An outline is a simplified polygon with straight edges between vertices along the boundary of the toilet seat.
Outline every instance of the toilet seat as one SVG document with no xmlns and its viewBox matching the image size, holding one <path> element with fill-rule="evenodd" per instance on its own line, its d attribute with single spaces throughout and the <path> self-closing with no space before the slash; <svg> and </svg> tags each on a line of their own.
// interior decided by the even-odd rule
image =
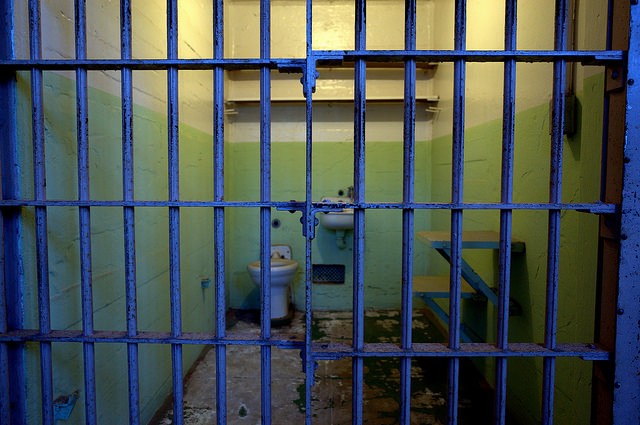
<svg viewBox="0 0 640 425">
<path fill-rule="evenodd" d="M 298 266 L 298 262 L 288 258 L 282 258 L 283 255 L 273 250 L 270 262 L 270 268 L 271 308 L 271 319 L 285 318 L 289 313 L 290 297 L 290 286 L 295 276 Z M 253 261 L 246 266 L 253 282 L 260 288 L 261 282 L 261 261 Z M 287 256 L 290 256 L 290 250 Z"/>
</svg>

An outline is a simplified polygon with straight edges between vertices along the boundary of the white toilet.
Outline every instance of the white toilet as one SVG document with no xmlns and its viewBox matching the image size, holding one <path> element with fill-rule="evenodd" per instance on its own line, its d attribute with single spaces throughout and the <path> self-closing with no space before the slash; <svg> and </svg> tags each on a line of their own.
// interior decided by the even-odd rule
<svg viewBox="0 0 640 425">
<path fill-rule="evenodd" d="M 287 317 L 289 314 L 289 302 L 290 298 L 289 294 L 290 283 L 292 282 L 298 267 L 298 263 L 292 259 L 291 246 L 283 244 L 275 244 L 271 246 L 271 267 L 271 319 L 278 319 Z M 254 261 L 246 267 L 253 281 L 256 285 L 260 286 L 260 271 L 261 265 L 260 261 Z"/>
</svg>

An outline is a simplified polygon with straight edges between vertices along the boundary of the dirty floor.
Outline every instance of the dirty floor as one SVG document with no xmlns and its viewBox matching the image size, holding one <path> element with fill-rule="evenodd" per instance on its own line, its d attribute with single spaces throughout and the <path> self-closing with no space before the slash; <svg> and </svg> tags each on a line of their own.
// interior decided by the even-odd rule
<svg viewBox="0 0 640 425">
<path fill-rule="evenodd" d="M 260 424 L 260 347 L 227 346 L 227 424 Z M 322 425 L 351 424 L 351 359 L 319 362 L 312 397 L 312 423 Z M 400 376 L 400 361 L 394 358 L 364 359 L 364 394 L 363 401 L 364 423 L 379 425 L 399 424 Z M 304 424 L 304 376 L 301 365 L 300 351 L 274 348 L 272 352 L 272 424 Z M 411 405 L 411 424 L 446 424 L 447 407 L 446 400 L 447 361 L 443 359 L 419 358 L 412 362 Z M 215 350 L 209 349 L 192 371 L 185 382 L 184 401 L 185 423 L 191 425 L 215 424 Z M 492 394 L 470 363 L 462 362 L 459 401 L 459 423 L 479 425 L 491 422 Z M 313 341 L 350 342 L 352 329 L 351 312 L 314 312 Z M 400 328 L 400 313 L 396 311 L 368 311 L 365 317 L 365 342 L 399 342 Z M 419 310 L 414 315 L 413 342 L 444 342 L 446 337 L 425 318 Z M 260 329 L 256 312 L 236 312 L 229 334 L 257 337 Z M 302 340 L 304 335 L 304 316 L 297 312 L 290 325 L 273 328 L 273 338 Z M 168 407 L 157 415 L 153 423 L 163 425 L 172 424 L 172 409 Z"/>
</svg>

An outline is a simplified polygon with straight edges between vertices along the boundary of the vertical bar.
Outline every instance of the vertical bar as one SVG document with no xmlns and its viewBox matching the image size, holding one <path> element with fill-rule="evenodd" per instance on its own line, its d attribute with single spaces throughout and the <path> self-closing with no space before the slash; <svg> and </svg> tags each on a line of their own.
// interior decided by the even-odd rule
<svg viewBox="0 0 640 425">
<path fill-rule="evenodd" d="M 460 205 L 463 201 L 464 144 L 465 119 L 464 115 L 465 105 L 465 91 L 466 65 L 463 59 L 459 59 L 454 62 L 454 110 L 452 136 L 453 140 L 452 153 L 452 203 Z M 462 259 L 461 255 L 463 223 L 463 210 L 455 207 L 451 212 L 451 248 L 449 324 L 449 347 L 457 351 L 460 347 L 461 297 L 461 281 Z M 457 424 L 460 362 L 458 358 L 452 357 L 449 362 L 448 411 L 449 412 L 448 423 L 452 425 Z M 455 50 L 461 51 L 466 49 L 466 0 L 456 0 L 455 9 L 455 29 L 454 42 Z"/>
<path fill-rule="evenodd" d="M 87 70 L 82 68 L 76 68 L 76 89 L 78 173 L 78 200 L 87 202 L 90 198 L 89 171 L 89 140 L 88 117 Z M 93 333 L 92 269 L 90 207 L 79 207 L 80 251 L 81 275 L 82 316 L 83 324 L 83 337 L 90 337 Z M 85 401 L 85 420 L 87 424 L 96 424 L 96 406 L 95 359 L 94 344 L 90 342 L 83 342 Z M 87 58 L 86 13 L 86 0 L 75 0 L 75 19 L 76 59 L 83 60 Z"/>
<path fill-rule="evenodd" d="M 213 110 L 214 132 L 214 201 L 224 201 L 224 69 L 218 66 L 214 68 L 214 101 Z M 226 328 L 225 315 L 226 311 L 225 294 L 225 235 L 224 228 L 225 214 L 224 207 L 214 207 L 214 246 L 215 268 L 216 328 L 216 338 L 221 339 L 225 338 Z M 226 425 L 226 346 L 219 343 L 216 347 L 216 399 L 217 425 Z M 223 0 L 215 0 L 213 9 L 214 19 L 214 59 L 224 59 L 224 31 Z"/>
<path fill-rule="evenodd" d="M 357 424 L 363 423 L 363 399 L 364 373 L 363 358 L 357 355 L 364 347 L 364 264 L 365 210 L 361 208 L 354 208 L 354 215 L 353 278 L 353 349 L 355 353 L 352 359 L 352 423 Z M 355 63 L 354 87 L 354 194 L 356 203 L 365 202 L 365 166 L 366 144 L 365 132 L 366 114 L 366 61 L 358 58 Z M 357 0 L 355 7 L 355 47 L 356 51 L 366 50 L 366 0 Z"/>
<path fill-rule="evenodd" d="M 0 271 L 2 282 L 0 289 L 0 332 L 24 328 L 24 281 L 20 245 L 22 234 L 20 208 L 3 208 L 1 212 L 2 216 L 2 267 Z M 2 199 L 20 199 L 20 186 L 18 177 L 20 173 L 17 156 L 16 105 L 16 83 L 15 72 L 0 71 L 0 110 L 5 111 L 0 118 L 0 134 L 2 138 L 0 145 L 0 162 Z M 26 419 L 26 404 L 24 366 L 25 344 L 2 344 L 0 346 L 0 390 L 3 395 L 0 401 L 0 423 L 24 423 Z M 0 2 L 0 59 L 14 59 L 14 15 L 13 2 Z"/>
<path fill-rule="evenodd" d="M 122 142 L 123 182 L 123 200 L 128 203 L 134 200 L 133 116 L 132 87 L 132 69 L 124 66 L 121 72 L 122 86 L 121 90 L 122 110 Z M 137 335 L 137 309 L 135 235 L 135 211 L 133 206 L 123 206 L 124 234 L 125 274 L 127 316 L 127 336 L 133 336 Z M 127 343 L 128 360 L 129 424 L 138 424 L 140 420 L 139 403 L 139 382 L 138 347 L 136 343 Z M 131 0 L 122 0 L 120 13 L 121 29 L 121 59 L 132 59 L 131 8 Z"/>
<path fill-rule="evenodd" d="M 637 230 L 639 224 L 636 201 L 640 175 L 640 150 L 637 143 L 640 138 L 640 128 L 637 111 L 640 106 L 640 92 L 638 88 L 640 81 L 640 6 L 636 3 L 631 5 L 630 14 L 629 42 L 626 96 L 626 107 L 624 155 L 624 168 L 622 192 L 619 277 L 617 304 L 616 337 L 616 361 L 613 396 L 613 423 L 640 423 L 640 411 L 637 404 L 640 399 L 640 377 L 637 372 L 640 371 L 640 311 L 638 307 L 640 303 L 640 265 L 637 259 L 637 249 L 640 239 Z"/>
<path fill-rule="evenodd" d="M 6 117 L 0 117 L 0 134 L 7 138 L 0 145 L 0 166 L 6 164 L 7 153 L 15 144 L 15 130 L 14 126 L 15 110 L 14 106 L 15 96 L 15 90 L 10 73 L 0 70 L 0 109 L 6 112 Z M 11 403 L 10 396 L 9 347 L 3 341 L 0 345 L 0 423 L 10 423 L 10 409 Z M 0 241 L 2 245 L 2 251 L 0 255 L 0 333 L 6 333 L 8 328 L 7 305 L 7 295 L 9 287 L 5 278 L 6 255 L 4 250 L 8 243 L 5 239 L 4 227 L 6 220 L 6 210 L 0 210 L 2 221 L 0 232 Z M 13 59 L 13 5 L 9 2 L 2 2 L 0 6 L 0 27 L 4 30 L 0 36 L 0 60 Z M 5 199 L 4 180 L 12 180 L 12 176 L 4 176 L 9 171 L 3 166 L 0 173 L 0 184 L 2 188 L 2 199 Z"/>
<path fill-rule="evenodd" d="M 562 164 L 564 133 L 565 82 L 566 64 L 564 60 L 554 61 L 553 74 L 553 98 L 551 123 L 552 127 L 551 148 L 549 203 L 560 203 L 562 191 Z M 545 347 L 549 349 L 555 349 L 556 343 L 557 319 L 557 306 L 560 246 L 560 209 L 549 210 L 548 239 L 547 283 L 546 302 L 545 329 Z M 542 423 L 549 425 L 553 424 L 555 368 L 555 357 L 544 357 L 543 367 Z M 568 20 L 568 0 L 556 0 L 555 43 L 555 50 L 562 51 L 566 49 L 566 43 Z"/>
<path fill-rule="evenodd" d="M 11 411 L 10 406 L 10 379 L 9 358 L 8 345 L 4 342 L 0 344 L 0 423 L 11 423 L 10 414 Z M 6 295 L 7 282 L 4 273 L 0 273 L 0 333 L 6 333 L 8 328 L 7 323 L 7 312 Z M 4 233 L 4 228 L 0 226 L 0 241 L 4 247 L 5 242 Z M 5 259 L 3 254 L 0 258 L 0 270 L 5 270 Z M 4 213 L 3 220 L 4 222 Z"/>
<path fill-rule="evenodd" d="M 260 70 L 260 162 L 261 178 L 260 201 L 265 202 L 271 202 L 271 88 L 270 69 L 264 65 Z M 265 340 L 269 340 L 271 336 L 271 279 L 270 268 L 271 234 L 270 230 L 271 218 L 271 207 L 260 207 L 260 260 L 262 265 L 261 272 L 261 337 Z M 267 344 L 261 347 L 261 402 L 262 424 L 271 424 L 271 346 Z M 260 59 L 270 59 L 270 23 L 271 17 L 270 0 L 260 0 Z"/>
<path fill-rule="evenodd" d="M 504 65 L 503 112 L 502 147 L 501 196 L 501 203 L 511 203 L 513 199 L 513 184 L 515 125 L 516 77 L 516 61 L 509 58 Z M 511 258 L 512 211 L 503 209 L 500 213 L 500 237 L 499 260 L 497 346 L 501 350 L 508 350 L 508 334 Z M 503 425 L 506 421 L 507 365 L 507 357 L 497 357 L 496 362 L 495 404 L 494 409 L 495 423 Z M 517 29 L 517 0 L 507 0 L 505 7 L 505 51 L 516 51 Z"/>
<path fill-rule="evenodd" d="M 414 203 L 415 151 L 415 123 L 416 107 L 415 103 L 416 89 L 416 59 L 407 59 L 405 63 L 404 86 L 404 113 L 403 136 L 404 153 L 403 166 L 403 203 L 408 204 Z M 402 331 L 401 344 L 402 350 L 412 350 L 412 284 L 413 262 L 414 228 L 414 209 L 405 207 L 402 211 L 403 221 L 402 282 L 402 294 L 401 325 Z M 400 423 L 407 425 L 411 422 L 411 357 L 401 357 L 401 373 Z M 405 50 L 416 50 L 416 0 L 405 0 Z"/>
<path fill-rule="evenodd" d="M 167 71 L 168 90 L 168 177 L 169 201 L 178 201 L 180 197 L 179 192 L 179 102 L 178 69 L 170 66 Z M 179 337 L 182 332 L 181 318 L 180 267 L 180 207 L 169 207 L 169 237 L 170 279 L 171 331 L 173 337 Z M 184 420 L 183 401 L 182 344 L 172 344 L 172 375 L 174 424 L 182 424 Z M 177 0 L 167 0 L 167 51 L 168 59 L 178 59 L 178 15 Z"/>
<path fill-rule="evenodd" d="M 9 362 L 8 345 L 4 342 L 0 344 L 0 423 L 10 423 L 10 379 Z M 7 284 L 4 273 L 0 273 L 0 333 L 6 333 L 8 328 L 7 323 L 7 315 L 6 292 Z M 4 271 L 5 267 L 5 255 L 0 255 L 0 270 Z M 5 242 L 4 233 L 4 228 L 0 226 L 0 241 L 4 247 Z M 4 222 L 4 213 L 3 220 Z"/>
<path fill-rule="evenodd" d="M 43 78 L 43 73 L 41 69 L 32 69 L 31 75 L 32 127 L 34 171 L 34 200 L 46 200 L 46 182 L 44 132 Z M 40 333 L 45 334 L 50 332 L 49 278 L 48 261 L 47 211 L 45 206 L 35 207 L 36 233 L 37 277 L 38 287 L 39 325 Z M 42 401 L 42 423 L 47 424 L 54 424 L 51 342 L 40 342 L 41 383 Z M 36 0 L 29 0 L 30 60 L 37 60 L 41 59 L 41 23 L 40 2 Z"/>
<path fill-rule="evenodd" d="M 305 99 L 305 142 L 306 154 L 305 167 L 306 171 L 305 182 L 305 207 L 303 213 L 303 231 L 305 238 L 305 340 L 303 355 L 303 364 L 305 375 L 305 425 L 311 425 L 312 419 L 312 386 L 314 381 L 315 365 L 312 348 L 312 289 L 311 285 L 312 279 L 311 267 L 312 261 L 312 240 L 314 232 L 314 223 L 315 217 L 311 210 L 312 196 L 312 140 L 313 115 L 312 96 L 315 86 L 315 59 L 313 55 L 312 40 L 312 0 L 306 0 L 306 65 L 303 78 L 303 92 Z"/>
</svg>

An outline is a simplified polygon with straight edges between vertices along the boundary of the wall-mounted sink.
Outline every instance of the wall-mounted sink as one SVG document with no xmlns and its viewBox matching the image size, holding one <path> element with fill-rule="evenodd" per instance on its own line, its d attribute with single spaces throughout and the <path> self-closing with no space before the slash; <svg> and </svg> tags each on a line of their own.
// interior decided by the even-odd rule
<svg viewBox="0 0 640 425">
<path fill-rule="evenodd" d="M 348 230 L 353 229 L 353 217 L 354 213 L 352 208 L 345 208 L 341 211 L 334 211 L 326 213 L 319 213 L 318 215 L 320 223 L 322 226 L 330 230 Z M 352 202 L 350 198 L 342 197 L 324 197 L 320 200 L 324 203 L 345 204 Z"/>
</svg>

